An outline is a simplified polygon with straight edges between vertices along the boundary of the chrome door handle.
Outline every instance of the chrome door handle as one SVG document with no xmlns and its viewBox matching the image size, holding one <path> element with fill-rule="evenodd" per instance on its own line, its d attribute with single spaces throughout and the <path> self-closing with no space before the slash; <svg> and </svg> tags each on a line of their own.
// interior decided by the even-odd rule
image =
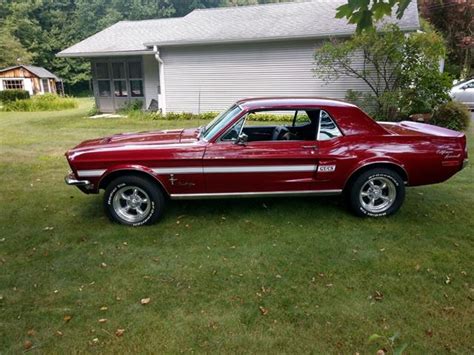
<svg viewBox="0 0 474 355">
<path fill-rule="evenodd" d="M 303 145 L 302 148 L 305 149 L 309 149 L 316 150 L 318 148 L 317 145 Z"/>
</svg>

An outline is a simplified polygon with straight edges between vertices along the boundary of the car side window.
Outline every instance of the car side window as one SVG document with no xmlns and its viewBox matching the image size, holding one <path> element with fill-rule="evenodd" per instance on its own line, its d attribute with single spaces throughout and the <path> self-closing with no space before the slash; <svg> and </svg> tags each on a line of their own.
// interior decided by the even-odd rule
<svg viewBox="0 0 474 355">
<path fill-rule="evenodd" d="M 223 134 L 221 138 L 220 137 L 220 141 L 236 141 L 240 134 L 246 117 L 243 117 L 237 121 L 231 128 L 229 128 L 227 132 Z"/>
<path fill-rule="evenodd" d="M 335 123 L 326 111 L 322 110 L 320 112 L 320 119 L 317 137 L 317 141 L 323 141 L 333 139 L 342 136 L 342 134 L 339 129 Z"/>
<path fill-rule="evenodd" d="M 474 88 L 474 81 L 471 82 L 466 84 L 465 87 L 466 89 L 470 89 Z"/>
<path fill-rule="evenodd" d="M 294 126 L 297 127 L 304 126 L 310 124 L 311 124 L 311 120 L 306 111 L 304 110 L 299 110 L 295 112 L 294 122 Z"/>
</svg>

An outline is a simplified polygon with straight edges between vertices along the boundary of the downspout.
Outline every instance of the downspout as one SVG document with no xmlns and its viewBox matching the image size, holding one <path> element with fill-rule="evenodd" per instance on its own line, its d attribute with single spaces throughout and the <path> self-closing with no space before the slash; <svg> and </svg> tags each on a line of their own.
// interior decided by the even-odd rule
<svg viewBox="0 0 474 355">
<path fill-rule="evenodd" d="M 165 94 L 164 73 L 164 63 L 161 57 L 160 58 L 160 54 L 158 46 L 154 45 L 153 50 L 155 58 L 159 64 L 159 90 L 158 97 L 159 111 L 160 109 L 163 114 L 166 114 L 166 103 Z"/>
</svg>

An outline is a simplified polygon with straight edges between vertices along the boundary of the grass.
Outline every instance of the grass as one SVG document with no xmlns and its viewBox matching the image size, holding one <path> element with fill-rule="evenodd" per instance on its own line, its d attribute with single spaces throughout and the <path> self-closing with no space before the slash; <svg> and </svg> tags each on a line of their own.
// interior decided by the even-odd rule
<svg viewBox="0 0 474 355">
<path fill-rule="evenodd" d="M 359 219 L 348 213 L 338 198 L 297 198 L 172 202 L 163 220 L 157 225 L 135 229 L 112 224 L 103 216 L 101 196 L 87 196 L 62 182 L 68 167 L 63 156 L 64 151 L 85 139 L 118 132 L 202 125 L 202 121 L 157 121 L 130 119 L 90 119 L 84 117 L 91 106 L 91 100 L 80 99 L 78 109 L 59 112 L 27 113 L 0 112 L 0 167 L 2 211 L 0 215 L 0 353 L 17 353 L 28 347 L 34 352 L 54 353 L 89 352 L 197 352 L 374 353 L 381 345 L 367 343 L 372 333 L 390 336 L 400 331 L 399 344 L 408 343 L 407 353 L 474 353 L 473 318 L 474 169 L 469 166 L 446 183 L 407 190 L 406 202 L 397 215 L 384 219 Z M 470 154 L 474 156 L 472 129 L 469 134 Z M 118 328 L 126 330 L 121 338 L 114 335 Z M 140 299 L 150 297 L 150 304 L 140 305 Z"/>
<path fill-rule="evenodd" d="M 48 111 L 61 111 L 66 109 L 70 109 L 77 108 L 78 104 L 76 100 L 72 98 L 68 97 L 62 97 L 55 94 L 45 94 L 32 97 L 28 99 L 23 99 L 12 101 L 7 102 L 3 104 L 2 110 L 5 111 L 25 112 Z"/>
</svg>

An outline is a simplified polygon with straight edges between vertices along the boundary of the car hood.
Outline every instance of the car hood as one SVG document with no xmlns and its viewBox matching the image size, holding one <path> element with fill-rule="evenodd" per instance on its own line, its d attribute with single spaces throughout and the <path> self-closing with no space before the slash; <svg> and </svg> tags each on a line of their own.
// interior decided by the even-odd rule
<svg viewBox="0 0 474 355">
<path fill-rule="evenodd" d="M 168 130 L 152 131 L 133 133 L 123 133 L 105 137 L 94 139 L 84 141 L 75 147 L 74 150 L 80 150 L 84 148 L 96 148 L 113 146 L 142 145 L 152 144 L 154 145 L 159 144 L 164 145 L 168 144 L 185 143 L 193 142 L 198 140 L 199 129 L 195 128 L 189 129 L 180 129 Z"/>
</svg>

